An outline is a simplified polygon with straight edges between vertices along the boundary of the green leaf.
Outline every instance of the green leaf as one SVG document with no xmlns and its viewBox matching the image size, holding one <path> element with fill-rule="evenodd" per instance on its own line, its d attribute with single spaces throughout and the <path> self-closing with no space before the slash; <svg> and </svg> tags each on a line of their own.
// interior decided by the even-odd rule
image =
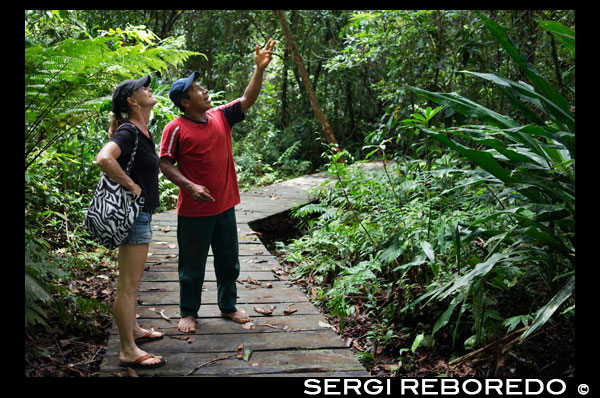
<svg viewBox="0 0 600 398">
<path fill-rule="evenodd" d="M 462 114 L 485 121 L 485 122 L 497 127 L 504 128 L 518 127 L 518 123 L 508 116 L 502 115 L 455 93 L 436 93 L 411 86 L 407 86 L 414 92 L 439 104 L 447 106 Z"/>
<path fill-rule="evenodd" d="M 545 29 L 550 32 L 553 36 L 565 46 L 570 53 L 573 58 L 575 58 L 575 34 L 572 30 L 558 22 L 547 20 L 543 20 L 545 21 L 540 21 L 540 25 Z"/>
<path fill-rule="evenodd" d="M 25 272 L 25 297 L 30 299 L 34 301 L 38 300 L 46 303 L 50 301 L 51 297 L 47 290 L 41 281 L 27 272 Z"/>
<path fill-rule="evenodd" d="M 516 329 L 516 328 L 519 324 L 523 324 L 525 327 L 532 319 L 532 315 L 530 314 L 526 314 L 528 315 L 521 315 L 509 318 L 508 317 L 505 321 L 504 319 L 503 325 L 507 327 L 507 333 L 509 333 Z"/>
<path fill-rule="evenodd" d="M 531 86 L 522 82 L 517 83 L 499 75 L 488 73 L 480 73 L 463 70 L 459 72 L 474 75 L 492 82 L 501 87 L 507 93 L 512 94 L 515 98 L 511 102 L 528 115 L 537 124 L 542 125 L 546 124 L 540 120 L 529 110 L 518 101 L 518 97 L 525 99 L 529 101 L 549 116 L 551 120 L 563 125 L 570 126 L 574 121 L 571 112 L 560 107 L 556 100 L 552 100 L 534 90 Z M 572 130 L 570 131 L 574 131 L 574 124 Z"/>
<path fill-rule="evenodd" d="M 251 349 L 245 349 L 243 355 L 243 360 L 247 362 L 248 362 L 253 350 Z"/>
<path fill-rule="evenodd" d="M 383 251 L 378 258 L 386 264 L 390 263 L 396 259 L 405 252 L 407 246 L 403 245 L 401 246 L 400 238 L 400 234 L 397 234 L 394 238 L 392 243 L 387 249 Z"/>
<path fill-rule="evenodd" d="M 533 333 L 537 329 L 546 323 L 558 308 L 566 299 L 570 297 L 574 290 L 575 286 L 575 276 L 572 276 L 565 286 L 544 306 L 539 309 L 532 325 L 521 337 L 521 341 L 525 339 Z"/>
<path fill-rule="evenodd" d="M 426 241 L 421 241 L 421 246 L 427 257 L 428 257 L 430 261 L 434 262 L 435 260 L 435 254 L 433 249 L 430 243 Z"/>
<path fill-rule="evenodd" d="M 520 181 L 511 176 L 511 172 L 500 165 L 490 153 L 475 150 L 466 147 L 453 141 L 443 134 L 427 129 L 421 127 L 421 130 L 446 145 L 458 152 L 491 174 L 505 183 L 516 183 Z"/>
<path fill-rule="evenodd" d="M 432 331 L 432 335 L 433 335 L 440 329 L 448 323 L 451 316 L 455 308 L 461 301 L 462 300 L 454 300 L 450 305 L 444 312 L 436 322 L 434 326 Z"/>
<path fill-rule="evenodd" d="M 412 352 L 414 353 L 424 339 L 425 335 L 426 334 L 422 333 L 418 335 L 413 342 L 411 349 Z"/>
<path fill-rule="evenodd" d="M 574 117 L 571 113 L 569 104 L 566 100 L 548 81 L 544 79 L 525 56 L 521 52 L 513 41 L 508 35 L 505 28 L 494 21 L 488 18 L 479 11 L 475 11 L 478 16 L 503 48 L 526 74 L 535 88 L 537 92 L 549 100 L 555 107 L 561 111 L 565 125 L 569 131 L 575 132 L 575 122 Z"/>
</svg>

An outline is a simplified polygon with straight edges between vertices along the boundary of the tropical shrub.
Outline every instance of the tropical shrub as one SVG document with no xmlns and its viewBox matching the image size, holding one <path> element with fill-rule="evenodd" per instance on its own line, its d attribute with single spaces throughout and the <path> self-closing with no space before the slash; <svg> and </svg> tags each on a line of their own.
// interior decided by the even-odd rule
<svg viewBox="0 0 600 398">
<path fill-rule="evenodd" d="M 481 301 L 491 288 L 508 291 L 509 286 L 526 281 L 536 285 L 535 292 L 545 298 L 544 304 L 531 314 L 517 314 L 513 317 L 498 317 L 513 330 L 515 317 L 533 316 L 533 321 L 520 338 L 526 338 L 547 321 L 562 303 L 574 293 L 575 273 L 575 122 L 568 103 L 563 96 L 542 77 L 518 49 L 503 27 L 478 12 L 479 17 L 505 50 L 526 74 L 534 86 L 512 81 L 496 74 L 467 72 L 497 84 L 530 124 L 523 125 L 509 116 L 499 114 L 455 93 L 434 93 L 413 87 L 413 91 L 433 101 L 452 108 L 456 111 L 484 121 L 486 125 L 473 125 L 442 129 L 431 129 L 415 123 L 417 128 L 460 154 L 486 172 L 484 179 L 470 182 L 472 186 L 480 186 L 493 192 L 501 207 L 494 213 L 471 223 L 463 235 L 474 234 L 486 237 L 485 245 L 491 248 L 485 257 L 472 268 L 454 274 L 451 279 L 431 289 L 416 301 L 455 298 L 433 332 L 447 322 L 451 313 L 458 304 L 472 299 L 475 321 L 476 341 L 480 342 L 486 331 L 484 325 L 485 301 Z M 486 222 L 498 218 L 510 220 L 511 227 L 504 231 L 486 227 Z M 553 24 L 551 28 L 572 39 L 564 42 L 569 46 L 574 46 L 574 34 Z M 574 313 L 574 300 L 568 312 Z"/>
<path fill-rule="evenodd" d="M 442 106 L 434 109 L 417 107 L 409 119 L 399 119 L 395 110 L 383 118 L 381 126 L 366 137 L 366 150 L 383 155 L 385 169 L 369 175 L 340 161 L 353 162 L 347 152 L 331 150 L 324 154 L 334 185 L 318 191 L 319 202 L 297 209 L 294 214 L 304 227 L 305 236 L 281 247 L 298 275 L 314 282 L 313 296 L 341 318 L 341 323 L 354 321 L 361 310 L 373 318 L 370 336 L 381 344 L 403 336 L 397 325 L 401 322 L 416 328 L 412 352 L 420 345 L 432 344 L 441 333 L 468 349 L 496 339 L 521 325 L 527 327 L 520 337 L 524 340 L 547 322 L 562 303 L 570 303 L 561 313 L 568 320 L 574 317 L 575 243 L 574 117 L 565 98 L 544 79 L 519 51 L 500 25 L 478 12 L 480 19 L 533 83 L 515 82 L 498 74 L 464 71 L 460 73 L 481 78 L 498 85 L 515 109 L 510 116 L 496 112 L 457 93 L 438 93 L 410 86 L 409 90 Z M 441 122 L 448 109 L 468 120 L 480 120 L 485 124 L 467 124 L 457 127 L 447 127 Z M 568 47 L 574 42 L 574 35 L 558 25 L 541 22 L 562 35 Z M 410 152 L 397 144 L 402 141 L 410 143 Z"/>
</svg>

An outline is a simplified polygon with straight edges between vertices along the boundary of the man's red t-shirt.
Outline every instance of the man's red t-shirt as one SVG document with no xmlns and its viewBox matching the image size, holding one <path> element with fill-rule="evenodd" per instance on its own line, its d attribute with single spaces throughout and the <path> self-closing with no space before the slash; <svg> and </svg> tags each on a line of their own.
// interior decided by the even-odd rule
<svg viewBox="0 0 600 398">
<path fill-rule="evenodd" d="M 186 189 L 180 189 L 177 204 L 177 214 L 181 216 L 198 217 L 217 215 L 231 208 L 240 203 L 240 198 L 232 152 L 231 129 L 235 123 L 244 120 L 245 116 L 241 108 L 240 98 L 231 103 L 210 109 L 207 113 L 208 121 L 202 122 L 194 121 L 183 116 L 178 117 L 167 124 L 162 133 L 160 157 L 168 157 L 173 163 L 177 163 L 178 170 L 188 179 L 195 183 L 205 186 L 209 191 L 215 202 L 197 203 Z"/>
</svg>

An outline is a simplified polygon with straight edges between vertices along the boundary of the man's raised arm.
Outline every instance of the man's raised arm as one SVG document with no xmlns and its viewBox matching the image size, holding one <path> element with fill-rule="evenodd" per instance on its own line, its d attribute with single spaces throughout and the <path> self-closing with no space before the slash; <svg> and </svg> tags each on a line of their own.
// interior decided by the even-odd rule
<svg viewBox="0 0 600 398">
<path fill-rule="evenodd" d="M 256 47 L 254 58 L 256 64 L 256 68 L 250 82 L 241 98 L 242 113 L 244 112 L 255 103 L 261 90 L 264 71 L 271 61 L 273 49 L 275 45 L 276 41 L 272 40 L 269 40 L 263 50 L 260 50 L 258 44 Z"/>
</svg>

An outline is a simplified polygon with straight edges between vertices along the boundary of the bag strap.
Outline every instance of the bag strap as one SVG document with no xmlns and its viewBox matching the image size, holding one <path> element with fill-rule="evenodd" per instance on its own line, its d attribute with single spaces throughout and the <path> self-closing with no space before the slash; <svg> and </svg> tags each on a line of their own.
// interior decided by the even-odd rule
<svg viewBox="0 0 600 398">
<path fill-rule="evenodd" d="M 126 170 L 126 174 L 129 176 L 138 147 L 139 136 L 138 129 L 134 124 L 125 122 L 127 123 L 125 123 L 121 124 L 117 130 L 121 128 L 123 126 L 128 124 L 134 127 L 135 131 L 135 139 L 134 148 L 132 153 L 128 164 Z"/>
</svg>

